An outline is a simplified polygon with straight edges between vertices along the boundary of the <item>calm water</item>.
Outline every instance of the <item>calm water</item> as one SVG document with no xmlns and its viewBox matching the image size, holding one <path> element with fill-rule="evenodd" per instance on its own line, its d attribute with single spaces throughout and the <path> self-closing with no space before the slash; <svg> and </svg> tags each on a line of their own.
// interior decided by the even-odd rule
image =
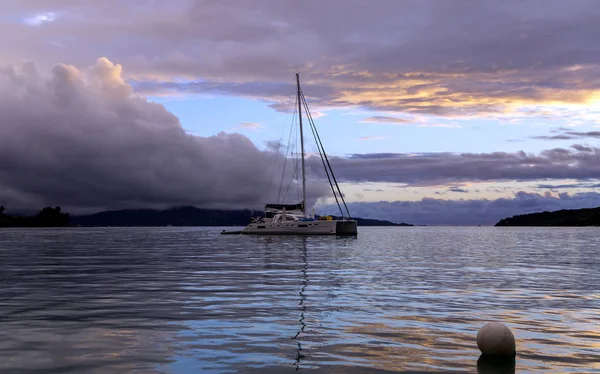
<svg viewBox="0 0 600 374">
<path fill-rule="evenodd" d="M 477 372 L 478 352 L 475 339 L 478 328 L 493 319 L 507 324 L 516 335 L 518 352 L 514 364 L 509 363 L 506 371 L 487 371 L 480 361 L 479 372 L 587 372 L 600 370 L 600 229 L 456 228 L 360 228 L 358 239 L 317 237 L 308 238 L 220 236 L 219 229 L 193 228 L 137 228 L 0 230 L 0 373 L 188 373 L 317 371 L 322 372 L 446 371 Z"/>
</svg>

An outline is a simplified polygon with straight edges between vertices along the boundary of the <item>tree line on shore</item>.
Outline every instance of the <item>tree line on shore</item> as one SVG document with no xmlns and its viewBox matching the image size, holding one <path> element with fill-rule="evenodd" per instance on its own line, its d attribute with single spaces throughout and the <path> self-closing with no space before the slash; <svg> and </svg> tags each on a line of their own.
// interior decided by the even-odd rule
<svg viewBox="0 0 600 374">
<path fill-rule="evenodd" d="M 69 221 L 69 214 L 61 212 L 61 207 L 46 207 L 42 209 L 36 214 L 31 216 L 11 215 L 5 214 L 5 208 L 0 205 L 0 227 L 60 227 L 68 225 Z"/>
</svg>

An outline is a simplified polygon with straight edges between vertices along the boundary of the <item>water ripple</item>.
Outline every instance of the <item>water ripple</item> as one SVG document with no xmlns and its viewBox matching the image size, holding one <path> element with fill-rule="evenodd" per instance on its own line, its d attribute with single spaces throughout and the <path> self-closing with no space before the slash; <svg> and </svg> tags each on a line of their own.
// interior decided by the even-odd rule
<svg viewBox="0 0 600 374">
<path fill-rule="evenodd" d="M 600 370 L 600 269 L 598 228 L 438 228 L 410 227 L 404 228 L 361 228 L 359 238 L 319 238 L 219 236 L 219 229 L 189 228 L 20 229 L 0 230 L 0 370 L 4 373 L 96 373 L 283 372 L 287 371 L 350 372 L 583 372 Z M 481 358 L 474 339 L 479 328 L 488 320 L 498 320 L 508 325 L 517 337 L 517 359 L 500 363 Z"/>
</svg>

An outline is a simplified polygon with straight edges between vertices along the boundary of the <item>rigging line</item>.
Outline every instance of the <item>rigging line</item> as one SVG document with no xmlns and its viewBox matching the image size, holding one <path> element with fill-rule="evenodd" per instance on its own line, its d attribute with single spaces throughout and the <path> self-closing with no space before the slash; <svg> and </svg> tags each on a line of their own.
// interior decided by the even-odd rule
<svg viewBox="0 0 600 374">
<path fill-rule="evenodd" d="M 283 203 L 285 200 L 289 191 L 291 184 L 296 177 L 297 173 L 297 160 L 295 157 L 296 152 L 295 152 L 297 145 L 297 133 L 295 130 L 292 137 L 292 133 L 290 133 L 289 147 L 290 151 L 289 154 L 293 169 L 292 170 L 292 174 L 286 187 L 281 201 Z M 282 186 L 283 188 L 283 183 Z"/>
<path fill-rule="evenodd" d="M 315 137 L 321 148 L 323 152 L 324 157 L 330 172 L 331 172 L 331 176 L 337 189 L 339 196 L 343 203 L 349 218 L 351 218 L 351 216 L 343 195 L 340 189 L 330 164 L 319 135 L 315 125 L 313 120 L 312 126 L 314 126 L 315 128 Z M 339 201 L 335 201 L 337 202 L 340 209 L 341 211 L 341 206 L 339 206 Z M 342 213 L 342 218 L 344 215 L 342 211 Z M 332 189 L 333 191 L 333 185 L 332 187 L 331 185 Z M 312 116 L 311 119 L 312 121 Z M 335 196 L 335 191 L 334 194 Z"/>
<path fill-rule="evenodd" d="M 299 162 L 297 158 L 296 157 L 294 165 L 292 166 L 294 167 L 292 176 L 291 177 L 281 201 L 281 202 L 285 201 L 286 197 L 289 192 L 291 185 L 295 178 L 297 179 L 299 167 Z M 298 133 L 294 132 L 294 142 L 289 144 L 293 144 L 297 147 L 297 134 Z M 290 152 L 290 155 L 295 154 L 295 152 Z"/>
<path fill-rule="evenodd" d="M 327 167 L 324 165 L 325 170 L 330 172 L 338 192 L 339 196 L 343 203 L 349 218 L 351 218 L 350 213 L 346 205 L 344 198 L 338 185 L 335 176 L 331 167 L 319 135 L 313 120 L 307 103 L 304 97 L 303 98 L 304 102 L 311 127 L 314 128 L 313 133 L 320 149 L 320 154 L 322 149 L 321 158 L 326 160 L 322 163 L 327 163 Z M 334 189 L 328 174 L 329 182 L 335 197 L 343 219 L 344 215 L 338 200 Z"/>
<path fill-rule="evenodd" d="M 279 188 L 277 200 L 277 203 L 280 203 L 280 198 L 282 190 L 283 185 L 283 181 L 285 174 L 287 164 L 288 156 L 288 152 L 290 148 L 292 135 L 294 127 L 295 121 L 295 119 L 296 109 L 294 105 L 294 115 L 292 119 L 292 123 L 290 127 L 290 131 L 288 139 L 288 142 L 285 154 L 284 155 L 284 161 L 283 165 L 281 178 Z"/>
<path fill-rule="evenodd" d="M 342 193 L 340 189 L 332 169 L 330 164 L 328 158 L 321 141 L 315 126 L 316 136 L 317 134 L 317 140 L 323 150 L 323 153 L 328 166 L 331 172 L 331 174 L 339 194 L 341 199 L 343 203 L 349 218 L 351 218 L 351 216 L 348 208 Z M 304 95 L 302 93 L 302 98 L 307 108 L 307 113 L 312 122 L 312 117 L 308 108 Z M 314 125 L 314 120 L 313 123 Z"/>
<path fill-rule="evenodd" d="M 294 170 L 294 174 L 293 178 L 295 178 L 296 181 L 300 180 L 301 177 L 299 173 L 300 169 L 300 159 L 299 155 L 303 155 L 299 152 L 299 144 L 302 144 L 299 141 L 301 131 L 296 131 L 294 134 L 294 142 L 295 150 L 294 154 L 295 158 Z M 289 190 L 294 179 L 291 179 L 289 184 L 288 187 L 288 191 L 286 191 L 286 195 Z M 296 182 L 297 192 L 298 194 L 299 188 L 299 184 L 297 183 Z M 299 197 L 297 201 L 301 201 Z"/>
<path fill-rule="evenodd" d="M 298 180 L 298 173 L 300 166 L 300 161 L 298 157 L 297 158 L 298 152 L 293 152 L 295 156 L 296 155 L 294 166 L 294 172 L 283 197 L 282 202 L 286 198 L 291 186 L 294 179 Z M 294 132 L 294 141 L 293 143 L 296 147 L 295 151 L 297 151 L 298 143 L 298 132 Z M 299 194 L 299 185 L 297 182 L 296 187 L 297 185 L 298 197 L 298 201 L 300 201 Z"/>
<path fill-rule="evenodd" d="M 299 145 L 298 139 L 299 141 L 301 131 L 295 133 L 295 139 L 296 151 L 295 176 L 297 183 L 296 182 L 297 201 L 301 201 L 304 206 L 307 202 L 302 201 L 300 197 L 300 183 L 298 183 L 298 181 L 302 182 L 301 178 L 305 178 L 304 169 L 302 175 L 299 174 L 300 169 L 301 165 L 301 162 L 300 157 L 303 157 L 302 152 L 301 154 L 302 150 L 301 149 L 299 153 L 298 151 Z M 305 139 L 301 139 L 302 142 Z M 298 156 L 299 154 L 301 156 L 299 157 Z"/>
<path fill-rule="evenodd" d="M 300 195 L 300 190 L 299 183 L 296 183 L 297 200 L 298 201 L 302 201 Z"/>
<path fill-rule="evenodd" d="M 272 185 L 273 178 L 276 167 L 277 161 L 280 153 L 285 127 L 286 126 L 282 126 L 281 129 L 281 134 L 278 141 L 277 148 L 277 149 L 273 158 L 273 163 L 268 187 L 267 196 L 270 196 L 270 192 L 273 186 Z M 289 114 L 290 106 L 292 105 L 292 101 L 288 96 L 288 100 L 287 107 L 284 113 Z M 284 119 L 283 123 L 285 124 L 286 123 L 287 115 Z M 295 108 L 294 106 L 294 110 L 295 112 Z"/>
<path fill-rule="evenodd" d="M 289 191 L 294 178 L 299 179 L 297 178 L 298 176 L 299 164 L 297 161 L 294 166 L 294 172 L 283 197 L 282 201 L 285 200 L 286 197 Z"/>
<path fill-rule="evenodd" d="M 296 190 L 297 194 L 297 201 L 301 201 L 300 190 L 299 183 L 296 183 L 296 188 L 297 186 Z"/>
<path fill-rule="evenodd" d="M 298 200 L 298 201 L 302 201 L 299 194 L 300 188 L 300 183 L 298 183 L 298 181 L 302 181 L 301 177 L 303 177 L 299 172 L 301 167 L 301 163 L 300 158 L 303 155 L 299 152 L 298 151 L 299 137 L 298 131 L 295 136 L 295 141 L 296 149 L 295 156 L 296 154 L 295 163 L 295 178 L 297 182 L 296 185 L 296 189 Z M 299 158 L 298 156 L 299 154 L 300 156 Z"/>
<path fill-rule="evenodd" d="M 281 190 L 283 186 L 283 178 L 284 178 L 287 165 L 288 157 L 288 153 L 290 149 L 293 130 L 294 130 L 294 125 L 296 122 L 296 107 L 294 104 L 294 109 L 292 115 L 292 122 L 290 126 L 290 132 L 288 136 L 288 140 L 287 145 L 285 152 L 283 161 L 283 167 L 281 171 L 281 179 L 279 182 L 279 190 L 277 194 L 277 202 L 279 202 L 279 199 L 281 195 Z"/>
<path fill-rule="evenodd" d="M 318 142 L 317 141 L 317 146 L 322 163 L 328 180 L 335 199 L 337 205 L 343 218 L 344 214 L 339 203 L 337 195 L 335 191 L 327 168 L 323 156 L 324 150 L 322 152 Z M 314 137 L 317 138 L 316 129 L 314 122 L 310 113 L 308 110 L 308 106 L 305 100 L 303 100 L 304 106 L 307 113 L 308 120 Z"/>
</svg>

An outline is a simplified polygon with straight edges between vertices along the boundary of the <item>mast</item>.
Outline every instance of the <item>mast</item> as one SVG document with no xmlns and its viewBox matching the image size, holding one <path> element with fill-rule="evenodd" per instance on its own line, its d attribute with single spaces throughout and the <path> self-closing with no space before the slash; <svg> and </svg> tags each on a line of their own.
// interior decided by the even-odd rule
<svg viewBox="0 0 600 374">
<path fill-rule="evenodd" d="M 305 161 L 304 142 L 303 133 L 302 116 L 301 93 L 299 77 L 299 73 L 296 73 L 297 86 L 298 104 L 299 125 L 300 129 L 301 154 L 302 179 L 302 183 L 303 201 L 302 201 L 304 217 L 307 217 L 306 212 L 306 189 L 305 166 Z"/>
</svg>

